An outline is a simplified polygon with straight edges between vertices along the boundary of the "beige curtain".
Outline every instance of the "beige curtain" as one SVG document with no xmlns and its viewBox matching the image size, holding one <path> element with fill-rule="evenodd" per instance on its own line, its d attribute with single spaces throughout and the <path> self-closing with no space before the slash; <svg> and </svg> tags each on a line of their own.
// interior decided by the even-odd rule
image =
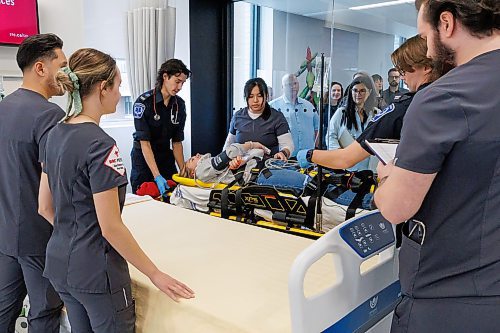
<svg viewBox="0 0 500 333">
<path fill-rule="evenodd" d="M 158 70 L 162 63 L 174 56 L 175 44 L 176 10 L 168 0 L 136 0 L 131 2 L 131 8 L 127 13 L 127 67 L 129 75 L 129 82 L 133 99 L 137 98 L 142 93 L 153 88 L 156 80 L 156 75 Z"/>
</svg>

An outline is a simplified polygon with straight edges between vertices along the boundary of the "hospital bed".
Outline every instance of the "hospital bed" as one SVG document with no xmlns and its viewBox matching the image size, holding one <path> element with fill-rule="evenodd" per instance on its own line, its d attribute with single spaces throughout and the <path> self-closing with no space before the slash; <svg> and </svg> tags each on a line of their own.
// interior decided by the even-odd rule
<svg viewBox="0 0 500 333">
<path fill-rule="evenodd" d="M 401 296 L 398 275 L 398 260 L 393 226 L 383 218 L 379 212 L 375 211 L 360 217 L 355 217 L 336 227 L 300 253 L 293 263 L 289 276 L 289 287 L 291 316 L 293 333 L 320 332 L 365 332 L 382 333 L 389 332 L 393 311 Z M 331 287 L 320 293 L 306 296 L 304 292 L 304 280 L 309 269 L 325 256 L 331 256 L 330 264 L 335 268 L 336 278 Z"/>
<path fill-rule="evenodd" d="M 137 332 L 233 332 L 285 333 L 292 332 L 354 332 L 348 324 L 354 316 L 364 324 L 370 325 L 386 317 L 371 330 L 386 333 L 392 310 L 399 294 L 397 259 L 394 253 L 394 236 L 392 226 L 377 213 L 353 219 L 335 228 L 317 241 L 233 222 L 154 201 L 148 201 L 126 206 L 123 212 L 123 219 L 145 251 L 159 267 L 187 284 L 195 290 L 197 298 L 177 304 L 156 289 L 148 279 L 134 268 L 130 266 L 137 309 Z M 352 238 L 352 230 L 366 234 L 364 228 L 381 228 L 382 224 L 387 232 L 377 234 L 380 240 L 373 246 L 367 246 L 361 254 L 353 249 L 360 237 Z"/>
<path fill-rule="evenodd" d="M 379 320 L 383 314 L 388 313 L 398 296 L 397 271 L 392 227 L 376 213 L 351 220 L 335 228 L 317 241 L 248 225 L 234 222 L 152 200 L 131 198 L 123 210 L 123 220 L 144 250 L 158 267 L 191 287 L 196 293 L 196 298 L 176 303 L 161 292 L 141 273 L 130 265 L 130 270 L 137 315 L 136 328 L 138 333 L 186 332 L 225 333 L 353 332 L 350 318 L 357 317 L 356 322 L 371 323 Z M 383 224 L 388 232 L 380 246 L 370 248 L 369 253 L 361 255 L 352 248 L 357 241 L 347 237 L 352 228 L 357 231 L 368 218 L 371 226 Z M 386 333 L 389 317 L 372 331 Z"/>
</svg>

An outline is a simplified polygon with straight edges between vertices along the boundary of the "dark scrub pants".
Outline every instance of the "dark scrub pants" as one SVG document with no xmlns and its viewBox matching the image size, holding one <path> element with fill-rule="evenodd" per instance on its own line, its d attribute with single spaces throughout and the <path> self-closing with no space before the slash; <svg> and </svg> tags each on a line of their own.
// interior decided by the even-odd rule
<svg viewBox="0 0 500 333">
<path fill-rule="evenodd" d="M 44 268 L 46 246 L 52 231 L 52 226 L 38 214 L 38 196 L 41 170 L 39 150 L 44 146 L 48 131 L 64 116 L 64 112 L 56 105 L 47 101 L 43 96 L 35 92 L 21 88 L 8 96 L 0 103 L 0 166 L 0 333 L 12 333 L 15 329 L 15 322 L 21 311 L 24 299 L 27 293 L 30 299 L 30 310 L 28 314 L 28 328 L 30 333 L 58 333 L 62 303 L 49 281 L 41 275 Z"/>
<path fill-rule="evenodd" d="M 132 191 L 135 193 L 140 185 L 145 182 L 151 182 L 155 180 L 144 158 L 139 141 L 146 141 L 150 142 L 155 160 L 160 173 L 165 179 L 171 179 L 173 174 L 177 173 L 173 152 L 170 148 L 171 142 L 182 142 L 184 139 L 184 127 L 186 119 L 185 103 L 182 98 L 173 95 L 170 99 L 166 107 L 160 90 L 155 89 L 142 94 L 135 102 L 133 110 L 135 131 L 133 135 L 134 140 L 131 154 L 132 166 L 130 181 L 131 180 Z"/>
<path fill-rule="evenodd" d="M 98 193 L 117 188 L 118 201 L 122 210 L 124 204 L 127 181 L 127 175 L 115 141 L 94 123 L 70 124 L 62 123 L 55 126 L 48 135 L 44 160 L 44 170 L 47 174 L 56 210 L 55 227 L 47 246 L 47 259 L 44 274 L 53 284 L 65 303 L 73 333 L 89 332 L 100 333 L 128 333 L 135 331 L 135 308 L 130 289 L 130 277 L 127 263 L 102 235 L 94 204 L 93 196 Z"/>
<path fill-rule="evenodd" d="M 500 331 L 500 134 L 500 114 L 497 109 L 500 104 L 498 65 L 500 61 L 500 49 L 483 54 L 458 67 L 416 95 L 405 116 L 400 142 L 396 154 L 396 166 L 420 174 L 436 174 L 434 179 L 417 213 L 403 228 L 403 239 L 399 254 L 402 300 L 395 310 L 391 332 L 488 333 Z"/>
<path fill-rule="evenodd" d="M 42 276 L 45 260 L 45 256 L 38 256 L 14 257 L 0 254 L 0 267 L 7 268 L 0 273 L 0 284 L 3 288 L 0 291 L 0 324 L 1 332 L 13 333 L 16 320 L 20 314 L 24 299 L 28 291 L 29 296 L 30 308 L 28 316 L 28 322 L 29 332 L 59 332 L 60 312 L 62 305 L 60 298 L 48 280 Z"/>
<path fill-rule="evenodd" d="M 64 287 L 54 286 L 63 300 L 68 314 L 68 318 L 70 322 L 72 333 L 91 333 L 95 332 L 110 333 L 112 332 L 121 333 L 135 332 L 135 303 L 132 297 L 130 283 L 125 287 L 110 294 L 93 294 L 75 291 L 68 291 Z"/>
</svg>

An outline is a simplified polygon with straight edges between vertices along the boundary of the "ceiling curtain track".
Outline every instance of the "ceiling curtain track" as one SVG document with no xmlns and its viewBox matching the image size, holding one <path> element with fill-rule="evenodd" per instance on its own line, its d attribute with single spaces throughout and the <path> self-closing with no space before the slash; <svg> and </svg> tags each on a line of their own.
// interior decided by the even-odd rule
<svg viewBox="0 0 500 333">
<path fill-rule="evenodd" d="M 171 1 L 165 0 L 131 0 L 131 8 L 127 13 L 127 54 L 126 58 L 130 88 L 134 100 L 141 94 L 148 90 L 153 89 L 156 81 L 157 72 L 162 63 L 174 56 L 175 46 L 176 18 L 176 10 Z"/>
</svg>

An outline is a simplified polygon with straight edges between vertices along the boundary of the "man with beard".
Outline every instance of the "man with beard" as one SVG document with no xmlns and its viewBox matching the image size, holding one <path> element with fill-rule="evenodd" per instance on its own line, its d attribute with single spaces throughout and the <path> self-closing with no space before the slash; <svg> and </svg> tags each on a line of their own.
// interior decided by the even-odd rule
<svg viewBox="0 0 500 333">
<path fill-rule="evenodd" d="M 17 55 L 17 62 L 23 73 L 23 82 L 21 88 L 17 90 L 0 102 L 0 190 L 0 332 L 14 333 L 15 323 L 21 311 L 24 298 L 28 293 L 30 304 L 30 310 L 28 316 L 28 329 L 30 333 L 58 333 L 62 303 L 59 297 L 48 280 L 42 276 L 45 264 L 46 247 L 53 228 L 38 212 L 38 196 L 41 173 L 41 157 L 39 153 L 45 142 L 47 133 L 64 115 L 63 110 L 55 104 L 48 102 L 49 97 L 63 94 L 63 90 L 56 84 L 55 77 L 59 69 L 68 63 L 62 49 L 63 41 L 54 34 L 42 34 L 26 38 L 20 46 Z"/>
<path fill-rule="evenodd" d="M 389 87 L 383 91 L 381 96 L 386 103 L 388 105 L 392 104 L 396 96 L 399 96 L 403 94 L 408 92 L 408 90 L 400 87 L 400 81 L 401 79 L 400 74 L 397 68 L 391 68 L 388 72 L 388 79 Z"/>
<path fill-rule="evenodd" d="M 428 55 L 442 64 L 451 63 L 457 66 L 428 88 L 416 95 L 405 117 L 400 143 L 393 163 L 378 168 L 380 184 L 375 194 L 375 203 L 385 218 L 395 224 L 403 223 L 403 238 L 400 253 L 400 279 L 402 290 L 402 299 L 395 309 L 391 332 L 498 332 L 500 324 L 500 222 L 500 114 L 498 109 L 500 104 L 498 68 L 500 64 L 500 2 L 496 0 L 417 0 L 419 34 L 427 40 Z"/>
</svg>

